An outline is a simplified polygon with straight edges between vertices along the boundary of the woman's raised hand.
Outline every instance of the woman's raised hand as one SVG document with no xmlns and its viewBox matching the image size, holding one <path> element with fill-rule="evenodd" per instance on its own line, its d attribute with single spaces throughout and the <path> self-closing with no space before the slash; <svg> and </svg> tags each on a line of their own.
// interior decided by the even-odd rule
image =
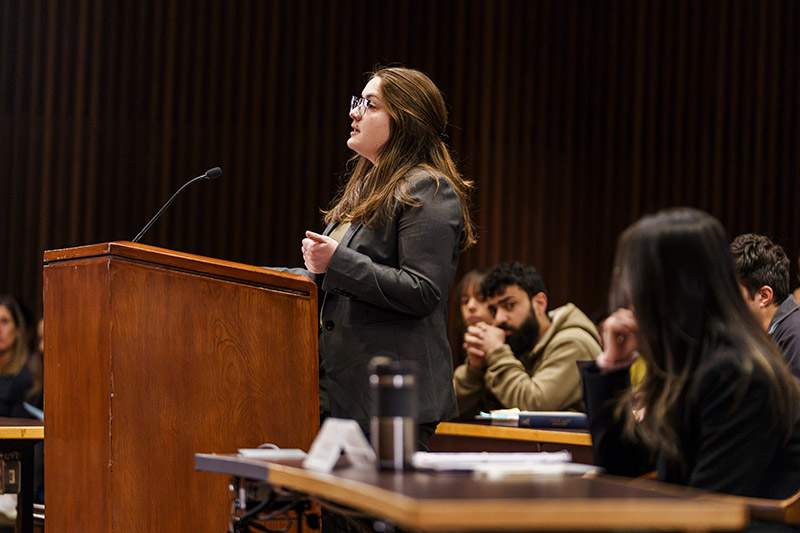
<svg viewBox="0 0 800 533">
<path fill-rule="evenodd" d="M 612 369 L 630 365 L 639 356 L 637 335 L 638 326 L 633 312 L 627 309 L 618 309 L 603 322 L 603 351 L 597 359 L 598 366 L 602 369 Z"/>
<path fill-rule="evenodd" d="M 326 272 L 332 256 L 338 245 L 337 241 L 329 237 L 309 231 L 305 232 L 306 237 L 302 241 L 302 248 L 304 263 L 307 269 L 314 274 L 321 274 Z"/>
</svg>

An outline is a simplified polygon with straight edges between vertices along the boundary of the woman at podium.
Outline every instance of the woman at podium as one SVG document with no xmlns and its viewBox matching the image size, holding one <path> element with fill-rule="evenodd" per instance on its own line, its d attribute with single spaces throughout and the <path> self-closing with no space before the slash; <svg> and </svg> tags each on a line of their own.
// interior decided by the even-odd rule
<svg viewBox="0 0 800 533">
<path fill-rule="evenodd" d="M 374 356 L 387 356 L 395 361 L 408 363 L 416 369 L 419 395 L 418 422 L 420 448 L 424 448 L 438 421 L 458 415 L 452 384 L 452 357 L 446 334 L 446 309 L 460 250 L 472 244 L 475 239 L 469 213 L 469 193 L 472 185 L 458 173 L 446 145 L 447 112 L 441 92 L 424 73 L 412 69 L 393 67 L 379 69 L 371 74 L 361 94 L 350 99 L 351 130 L 347 145 L 356 153 L 347 165 L 347 182 L 324 213 L 325 229 L 322 233 L 307 231 L 301 245 L 305 268 L 290 270 L 311 277 L 320 289 L 320 359 L 328 401 L 322 404 L 323 416 L 355 419 L 367 435 L 372 408 L 368 378 L 368 364 Z"/>
</svg>

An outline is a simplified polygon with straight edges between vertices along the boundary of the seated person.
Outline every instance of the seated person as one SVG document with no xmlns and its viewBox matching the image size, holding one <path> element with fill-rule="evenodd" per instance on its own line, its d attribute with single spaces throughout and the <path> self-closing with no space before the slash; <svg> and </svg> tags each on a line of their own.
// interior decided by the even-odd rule
<svg viewBox="0 0 800 533">
<path fill-rule="evenodd" d="M 23 406 L 26 396 L 33 385 L 31 374 L 27 366 L 28 354 L 28 338 L 25 318 L 22 308 L 14 297 L 6 295 L 0 295 L 0 416 L 6 417 L 13 416 L 24 416 L 25 411 Z"/>
<path fill-rule="evenodd" d="M 611 474 L 637 476 L 657 469 L 658 480 L 743 496 L 783 499 L 800 490 L 800 391 L 783 361 L 780 352 L 758 324 L 740 294 L 724 228 L 714 217 L 693 208 L 669 209 L 641 219 L 621 235 L 617 250 L 608 308 L 617 310 L 603 324 L 604 350 L 595 361 L 582 366 L 584 392 L 596 463 Z M 640 404 L 646 415 L 637 422 L 632 407 L 634 403 L 628 368 L 638 356 L 645 360 L 648 369 L 638 389 Z"/>
<path fill-rule="evenodd" d="M 26 416 L 23 405 L 26 395 L 33 385 L 32 377 L 26 365 L 28 356 L 28 339 L 24 309 L 16 299 L 8 295 L 0 295 L 0 417 L 13 417 Z M 16 494 L 0 494 L 0 532 L 14 531 L 13 525 L 17 517 L 16 509 L 17 505 Z"/>
<path fill-rule="evenodd" d="M 741 292 L 752 312 L 761 326 L 778 344 L 789 367 L 796 380 L 800 383 L 800 308 L 794 297 L 789 291 L 790 276 L 789 272 L 790 262 L 782 247 L 774 243 L 766 236 L 750 233 L 737 236 L 730 246 Z"/>
<path fill-rule="evenodd" d="M 459 281 L 456 287 L 455 293 L 458 300 L 461 319 L 460 330 L 460 336 L 463 338 L 467 328 L 471 325 L 481 322 L 492 323 L 492 318 L 489 313 L 488 306 L 480 290 L 480 285 L 482 281 L 486 276 L 488 269 L 473 269 L 464 275 Z M 457 363 L 459 364 L 465 360 L 466 352 Z"/>
<path fill-rule="evenodd" d="M 461 418 L 470 418 L 482 411 L 514 407 L 524 410 L 557 411 L 563 410 L 582 411 L 583 405 L 577 361 L 594 359 L 601 350 L 599 333 L 591 320 L 573 304 L 569 303 L 548 313 L 546 288 L 541 277 L 534 267 L 515 262 L 495 265 L 480 285 L 493 319 L 493 325 L 482 322 L 468 327 L 464 342 L 468 359 L 454 371 L 454 383 Z"/>
</svg>

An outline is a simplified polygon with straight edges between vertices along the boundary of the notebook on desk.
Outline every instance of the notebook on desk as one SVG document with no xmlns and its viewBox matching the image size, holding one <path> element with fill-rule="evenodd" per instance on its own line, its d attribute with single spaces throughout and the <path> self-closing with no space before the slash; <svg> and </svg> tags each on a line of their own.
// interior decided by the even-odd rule
<svg viewBox="0 0 800 533">
<path fill-rule="evenodd" d="M 492 425 L 502 425 L 529 428 L 554 429 L 584 429 L 588 427 L 588 420 L 585 413 L 566 411 L 524 411 L 514 408 L 480 413 L 475 419 L 491 421 Z"/>
<path fill-rule="evenodd" d="M 584 429 L 588 427 L 588 419 L 586 414 L 582 413 L 566 411 L 520 411 L 518 418 L 518 427 L 541 428 L 545 428 Z"/>
</svg>

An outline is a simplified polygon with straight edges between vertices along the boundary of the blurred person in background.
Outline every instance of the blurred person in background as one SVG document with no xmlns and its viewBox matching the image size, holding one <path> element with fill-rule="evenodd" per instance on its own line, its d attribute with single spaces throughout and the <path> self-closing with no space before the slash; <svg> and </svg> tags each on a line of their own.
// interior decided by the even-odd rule
<svg viewBox="0 0 800 533">
<path fill-rule="evenodd" d="M 0 416 L 8 417 L 18 415 L 25 410 L 21 407 L 33 385 L 33 380 L 27 364 L 28 360 L 28 345 L 27 326 L 22 309 L 16 299 L 8 295 L 0 295 Z"/>
<path fill-rule="evenodd" d="M 27 365 L 29 353 L 29 339 L 24 309 L 16 299 L 8 295 L 0 295 L 0 417 L 15 417 L 26 416 L 23 403 L 34 382 Z M 17 513 L 17 494 L 0 494 L 0 533 L 13 532 Z"/>
<path fill-rule="evenodd" d="M 732 242 L 730 247 L 742 295 L 751 311 L 762 327 L 778 345 L 795 380 L 800 384 L 800 307 L 790 291 L 790 261 L 783 248 L 766 236 L 752 233 L 738 235 Z"/>
<path fill-rule="evenodd" d="M 462 342 L 462 352 L 458 364 L 463 363 L 467 356 L 466 346 L 463 343 L 465 334 L 469 326 L 482 322 L 492 324 L 492 317 L 488 308 L 488 304 L 482 294 L 480 288 L 481 283 L 488 273 L 490 269 L 473 269 L 465 274 L 459 281 L 455 291 L 458 299 L 461 321 L 459 331 L 459 337 Z"/>
</svg>

